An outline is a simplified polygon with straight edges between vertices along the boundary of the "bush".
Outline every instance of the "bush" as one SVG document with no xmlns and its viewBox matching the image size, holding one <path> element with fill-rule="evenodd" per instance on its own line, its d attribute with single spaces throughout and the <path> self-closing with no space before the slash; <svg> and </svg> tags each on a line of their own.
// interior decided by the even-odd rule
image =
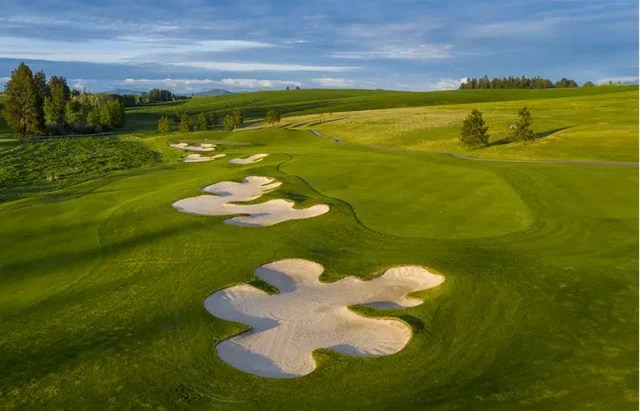
<svg viewBox="0 0 640 411">
<path fill-rule="evenodd" d="M 462 144 L 468 147 L 476 148 L 487 145 L 489 140 L 488 127 L 485 122 L 482 113 L 475 108 L 467 117 L 464 121 L 459 139 Z"/>
<path fill-rule="evenodd" d="M 169 134 L 170 132 L 169 120 L 167 116 L 162 116 L 158 121 L 158 133 L 163 134 Z"/>
</svg>

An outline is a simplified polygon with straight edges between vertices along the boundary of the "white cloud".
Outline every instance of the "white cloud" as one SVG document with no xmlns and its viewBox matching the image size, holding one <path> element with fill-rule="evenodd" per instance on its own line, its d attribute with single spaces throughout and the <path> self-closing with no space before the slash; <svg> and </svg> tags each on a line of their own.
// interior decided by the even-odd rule
<svg viewBox="0 0 640 411">
<path fill-rule="evenodd" d="M 454 46 L 449 45 L 421 45 L 414 47 L 387 46 L 376 49 L 364 51 L 347 51 L 337 52 L 332 55 L 336 58 L 362 60 L 385 59 L 420 60 L 436 60 L 452 58 L 453 56 L 451 52 Z"/>
<path fill-rule="evenodd" d="M 328 66 L 316 66 L 292 64 L 278 64 L 251 62 L 247 63 L 231 62 L 185 62 L 183 63 L 167 63 L 174 66 L 196 68 L 219 71 L 285 71 L 312 72 L 316 71 L 333 72 L 341 72 L 357 70 L 362 67 Z"/>
<path fill-rule="evenodd" d="M 436 83 L 428 85 L 430 89 L 441 90 L 454 90 L 459 89 L 460 84 L 461 84 L 467 80 L 467 77 L 456 80 L 457 79 L 440 79 Z"/>
<path fill-rule="evenodd" d="M 598 84 L 606 84 L 610 82 L 616 83 L 620 82 L 624 84 L 634 84 L 638 83 L 640 77 L 636 76 L 622 76 L 620 77 L 613 77 L 600 79 L 595 82 Z"/>
<path fill-rule="evenodd" d="M 236 79 L 228 78 L 220 80 L 206 79 L 173 79 L 169 78 L 161 79 L 135 79 L 129 78 L 124 80 L 124 85 L 131 86 L 164 87 L 170 89 L 190 90 L 203 88 L 203 86 L 223 86 L 227 88 L 252 89 L 257 88 L 271 88 L 289 86 L 300 86 L 303 84 L 297 81 L 281 80 L 249 79 Z"/>
<path fill-rule="evenodd" d="M 323 87 L 350 87 L 354 86 L 354 81 L 342 78 L 333 78 L 323 77 L 321 78 L 317 78 L 311 79 L 312 83 L 317 84 Z"/>
<path fill-rule="evenodd" d="M 74 84 L 72 86 L 73 89 L 80 90 L 84 89 L 87 85 L 87 81 L 86 81 L 82 79 L 73 79 Z"/>
</svg>

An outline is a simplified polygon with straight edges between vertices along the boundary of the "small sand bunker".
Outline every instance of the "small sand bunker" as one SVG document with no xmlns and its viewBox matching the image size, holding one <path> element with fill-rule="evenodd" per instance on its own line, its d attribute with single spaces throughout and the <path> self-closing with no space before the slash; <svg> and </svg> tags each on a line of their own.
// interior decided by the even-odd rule
<svg viewBox="0 0 640 411">
<path fill-rule="evenodd" d="M 284 221 L 310 218 L 329 212 L 329 206 L 320 204 L 303 209 L 294 208 L 295 202 L 281 199 L 272 200 L 257 204 L 235 204 L 233 203 L 252 201 L 281 185 L 281 183 L 271 178 L 266 177 L 248 176 L 241 183 L 233 182 L 222 182 L 204 187 L 202 191 L 217 195 L 205 195 L 179 200 L 173 203 L 173 207 L 182 212 L 199 215 L 244 215 L 231 218 L 223 221 L 228 224 L 251 227 L 259 227 L 270 226 Z"/>
<path fill-rule="evenodd" d="M 219 154 L 211 156 L 204 156 L 204 157 L 199 154 L 191 154 L 184 157 L 183 158 L 183 162 L 206 162 L 214 160 L 218 158 L 221 158 L 226 156 L 226 154 Z"/>
<path fill-rule="evenodd" d="M 268 154 L 260 153 L 262 154 L 257 154 L 244 158 L 236 158 L 229 160 L 229 163 L 234 164 L 244 165 L 249 164 L 256 163 L 263 160 L 264 158 L 268 156 Z"/>
<path fill-rule="evenodd" d="M 215 145 L 213 144 L 202 144 L 194 146 L 189 146 L 188 144 L 184 143 L 178 143 L 176 144 L 170 144 L 170 147 L 183 150 L 185 151 L 194 152 L 208 152 L 215 151 Z"/>
<path fill-rule="evenodd" d="M 311 261 L 299 259 L 286 259 L 267 264 L 256 269 L 256 276 L 280 289 L 278 294 L 270 295 L 247 284 L 238 285 L 215 292 L 204 300 L 205 308 L 212 314 L 223 319 L 249 325 L 251 330 L 223 341 L 216 346 L 220 359 L 245 372 L 267 377 L 284 378 L 299 377 L 310 373 L 317 367 L 311 353 L 318 348 L 329 348 L 345 354 L 357 356 L 384 356 L 393 354 L 403 349 L 412 336 L 411 328 L 400 320 L 365 318 L 347 309 L 352 305 L 365 305 L 380 308 L 399 308 L 420 305 L 424 301 L 406 297 L 408 293 L 435 287 L 445 281 L 443 276 L 431 273 L 422 267 L 406 266 L 389 269 L 381 276 L 369 281 L 363 281 L 354 277 L 347 277 L 333 283 L 321 283 L 318 278 L 324 270 L 323 266 Z"/>
</svg>

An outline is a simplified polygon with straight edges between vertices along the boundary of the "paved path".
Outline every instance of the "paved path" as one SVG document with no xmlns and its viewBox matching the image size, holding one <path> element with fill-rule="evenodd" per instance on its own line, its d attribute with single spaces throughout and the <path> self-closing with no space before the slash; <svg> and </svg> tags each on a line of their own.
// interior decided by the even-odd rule
<svg viewBox="0 0 640 411">
<path fill-rule="evenodd" d="M 473 157 L 463 155 L 449 152 L 435 152 L 435 153 L 449 156 L 460 159 L 476 161 L 498 162 L 513 163 L 527 163 L 550 164 L 588 165 L 603 166 L 630 167 L 638 167 L 639 163 L 629 162 L 609 162 L 587 161 L 561 160 L 528 160 L 506 159 L 497 159 Z M 318 137 L 329 139 L 339 144 L 350 144 L 345 141 L 340 139 L 328 136 L 313 130 L 309 130 L 312 134 Z M 360 145 L 366 147 L 375 148 L 393 151 L 416 151 L 410 150 L 388 147 L 369 145 Z"/>
</svg>

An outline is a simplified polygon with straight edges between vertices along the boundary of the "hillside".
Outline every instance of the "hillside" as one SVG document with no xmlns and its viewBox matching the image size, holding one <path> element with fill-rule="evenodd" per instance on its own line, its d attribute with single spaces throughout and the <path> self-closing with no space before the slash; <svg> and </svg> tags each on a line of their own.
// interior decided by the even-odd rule
<svg viewBox="0 0 640 411">
<path fill-rule="evenodd" d="M 538 99 L 604 94 L 638 89 L 634 86 L 574 88 L 530 90 L 513 89 L 491 90 L 465 90 L 422 92 L 412 92 L 344 89 L 317 89 L 278 91 L 265 91 L 210 97 L 198 97 L 182 102 L 133 108 L 129 109 L 128 128 L 156 129 L 158 118 L 162 115 L 170 115 L 179 110 L 193 115 L 202 112 L 216 111 L 220 116 L 235 108 L 240 109 L 247 119 L 262 118 L 268 109 L 275 109 L 285 116 L 309 114 L 424 106 Z"/>
<path fill-rule="evenodd" d="M 211 89 L 213 90 L 202 91 L 204 92 L 195 93 L 195 96 L 199 97 L 210 96 L 228 95 L 233 93 L 226 90 L 220 89 Z"/>
</svg>

